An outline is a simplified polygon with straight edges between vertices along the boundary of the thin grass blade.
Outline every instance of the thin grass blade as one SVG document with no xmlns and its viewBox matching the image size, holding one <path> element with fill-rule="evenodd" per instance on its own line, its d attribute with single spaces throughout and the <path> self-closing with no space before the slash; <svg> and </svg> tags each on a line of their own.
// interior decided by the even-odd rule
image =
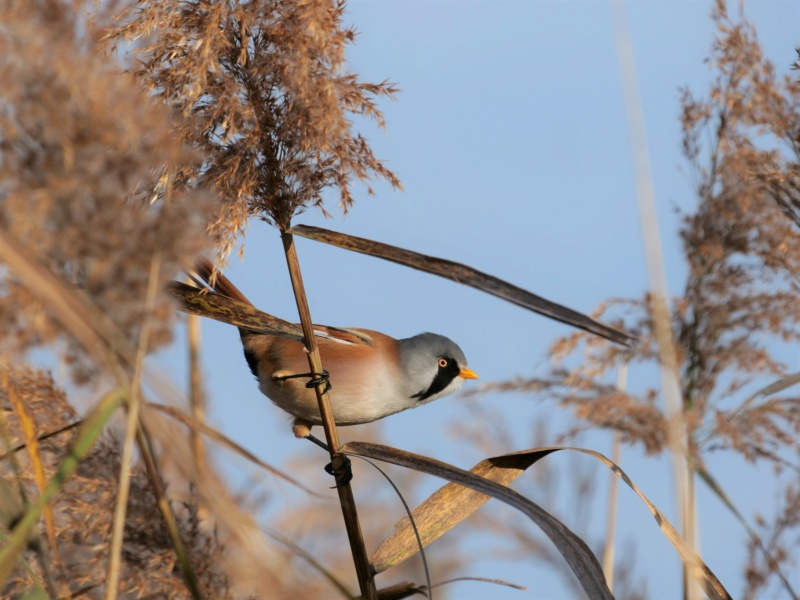
<svg viewBox="0 0 800 600">
<path fill-rule="evenodd" d="M 77 421 L 57 429 L 38 436 L 38 441 L 41 442 L 66 432 L 79 426 L 81 422 Z M 2 454 L 0 454 L 0 461 L 4 460 L 13 454 L 27 448 L 27 443 L 21 443 Z"/>
<path fill-rule="evenodd" d="M 335 573 L 325 567 L 325 565 L 304 549 L 293 542 L 288 538 L 273 530 L 265 530 L 266 535 L 285 546 L 296 556 L 306 561 L 310 566 L 332 584 L 343 598 L 350 600 L 355 600 L 356 596 L 350 592 L 345 583 L 338 578 Z"/>
<path fill-rule="evenodd" d="M 730 511 L 740 523 L 767 560 L 768 564 L 773 565 L 777 564 L 764 546 L 761 539 L 751 527 L 747 521 L 739 511 L 713 476 L 706 469 L 695 467 L 695 471 L 717 497 Z M 773 570 L 780 580 L 784 588 L 793 600 L 797 600 L 798 596 L 786 576 L 778 569 Z"/>
<path fill-rule="evenodd" d="M 755 392 L 742 402 L 739 407 L 732 411 L 728 419 L 732 419 L 738 415 L 755 401 L 764 399 L 800 383 L 800 373 L 795 373 L 780 378 Z"/>
<path fill-rule="evenodd" d="M 465 581 L 470 581 L 488 583 L 524 591 L 528 589 L 526 587 L 503 580 L 494 578 L 472 577 L 468 577 L 458 577 L 443 581 L 436 584 L 432 587 L 441 587 L 453 583 Z"/>
<path fill-rule="evenodd" d="M 195 419 L 190 415 L 177 408 L 148 402 L 147 407 L 164 413 L 183 423 L 193 431 L 201 433 L 261 468 L 297 487 L 310 495 L 319 496 L 319 494 L 285 473 L 263 461 L 251 452 L 222 433 L 206 424 Z"/>
</svg>

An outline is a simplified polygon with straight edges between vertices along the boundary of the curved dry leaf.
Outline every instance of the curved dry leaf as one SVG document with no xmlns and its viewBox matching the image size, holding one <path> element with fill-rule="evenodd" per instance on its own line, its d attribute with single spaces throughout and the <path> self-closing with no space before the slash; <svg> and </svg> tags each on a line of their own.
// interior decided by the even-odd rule
<svg viewBox="0 0 800 600">
<path fill-rule="evenodd" d="M 476 511 L 491 498 L 485 494 L 454 483 L 450 483 L 437 490 L 411 513 L 416 524 L 424 547 L 437 539 Z M 385 571 L 414 555 L 419 549 L 408 517 L 405 517 L 395 525 L 395 532 L 382 542 L 371 558 L 371 562 L 378 573 Z M 528 468 L 546 454 L 531 454 L 513 455 L 485 459 L 470 469 L 471 473 L 507 487 Z"/>
<path fill-rule="evenodd" d="M 608 467 L 640 497 L 655 519 L 664 535 L 676 549 L 681 558 L 710 599 L 730 599 L 729 595 L 722 584 L 694 551 L 690 548 L 664 515 L 649 500 L 620 467 L 600 453 L 586 449 L 571 447 L 543 447 L 508 454 L 483 460 L 471 469 L 472 473 L 505 486 L 513 481 L 526 469 L 545 456 L 561 450 L 577 451 L 594 457 Z M 424 546 L 429 544 L 480 508 L 491 497 L 474 489 L 468 489 L 451 479 L 454 483 L 447 484 L 434 493 L 412 512 L 418 530 Z M 382 542 L 371 560 L 377 572 L 384 571 L 410 557 L 419 550 L 407 516 L 398 522 L 392 535 Z M 350 443 L 347 448 L 361 447 L 366 444 Z"/>
<path fill-rule="evenodd" d="M 766 397 L 784 390 L 799 383 L 800 383 L 800 373 L 795 373 L 781 378 L 766 386 L 754 394 L 754 396 L 761 396 Z"/>
<path fill-rule="evenodd" d="M 290 233 L 306 238 L 340 247 L 349 250 L 377 257 L 433 274 L 480 290 L 547 317 L 579 328 L 625 346 L 629 346 L 633 339 L 632 335 L 601 323 L 583 314 L 543 298 L 498 278 L 457 262 L 425 255 L 390 245 L 312 226 L 298 225 L 291 229 Z"/>
<path fill-rule="evenodd" d="M 557 519 L 539 506 L 508 487 L 486 478 L 434 459 L 382 445 L 362 442 L 351 442 L 343 446 L 340 451 L 345 454 L 351 454 L 387 462 L 439 477 L 468 488 L 486 497 L 494 497 L 514 507 L 534 521 L 551 540 L 569 565 L 582 587 L 590 598 L 613 598 L 607 586 L 603 572 L 595 556 L 585 543 Z M 379 573 L 399 561 L 390 564 L 371 562 L 375 571 Z"/>
<path fill-rule="evenodd" d="M 201 290 L 180 282 L 173 281 L 166 287 L 166 291 L 180 302 L 182 310 L 188 313 L 206 317 L 245 329 L 252 332 L 278 336 L 299 341 L 303 341 L 302 329 L 298 326 L 282 320 L 257 309 L 252 305 L 215 293 Z"/>
</svg>

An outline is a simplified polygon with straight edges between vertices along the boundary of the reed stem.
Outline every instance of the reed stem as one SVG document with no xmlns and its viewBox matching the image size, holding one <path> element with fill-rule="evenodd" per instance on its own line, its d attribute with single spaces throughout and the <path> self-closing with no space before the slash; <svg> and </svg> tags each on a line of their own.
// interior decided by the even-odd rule
<svg viewBox="0 0 800 600">
<path fill-rule="evenodd" d="M 370 566 L 358 517 L 354 498 L 350 484 L 346 483 L 337 488 L 346 529 L 357 574 L 362 598 L 369 600 L 377 600 L 377 592 L 373 574 Z M 322 373 L 323 369 L 314 334 L 309 306 L 302 279 L 299 263 L 291 232 L 282 231 L 281 236 L 303 331 L 309 364 L 312 373 Z M 315 387 L 323 427 L 331 456 L 331 463 L 335 473 L 344 465 L 345 457 L 338 453 L 340 445 L 329 397 L 324 382 Z"/>
</svg>

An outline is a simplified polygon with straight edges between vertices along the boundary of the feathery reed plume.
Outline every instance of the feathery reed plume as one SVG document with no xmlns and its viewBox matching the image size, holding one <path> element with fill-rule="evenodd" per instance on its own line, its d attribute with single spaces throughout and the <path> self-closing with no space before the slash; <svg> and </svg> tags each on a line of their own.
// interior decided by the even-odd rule
<svg viewBox="0 0 800 600">
<path fill-rule="evenodd" d="M 0 102 L 0 226 L 53 273 L 85 292 L 135 345 L 143 318 L 149 265 L 155 251 L 163 256 L 159 279 L 162 283 L 174 276 L 207 243 L 203 232 L 209 212 L 217 203 L 208 195 L 197 191 L 190 197 L 174 185 L 169 170 L 194 157 L 171 134 L 168 112 L 146 96 L 131 79 L 79 37 L 77 31 L 86 25 L 78 22 L 74 12 L 55 1 L 34 3 L 10 2 L 0 7 L 0 19 L 5 25 L 0 32 L 0 84 L 5 92 Z M 13 356 L 35 346 L 50 345 L 63 334 L 44 307 L 21 286 L 11 272 L 3 274 L 0 302 L 0 330 L 4 331 L 2 350 Z M 149 350 L 168 343 L 174 313 L 171 302 L 161 293 L 154 306 Z M 77 381 L 86 381 L 98 371 L 73 342 L 67 345 L 66 358 Z M 147 189 L 156 190 L 156 196 L 143 195 Z"/>
<path fill-rule="evenodd" d="M 357 35 L 341 23 L 346 3 L 321 0 L 288 3 L 275 0 L 245 3 L 220 2 L 208 5 L 183 0 L 176 2 L 138 0 L 124 14 L 122 26 L 109 32 L 107 41 L 117 47 L 132 41 L 141 42 L 133 48 L 139 60 L 134 70 L 149 92 L 183 116 L 176 128 L 179 137 L 204 151 L 202 158 L 184 163 L 184 179 L 209 183 L 226 199 L 210 229 L 222 256 L 227 256 L 251 216 L 265 219 L 286 230 L 293 215 L 309 207 L 323 208 L 323 189 L 337 188 L 343 212 L 352 205 L 351 182 L 380 177 L 399 189 L 399 179 L 375 157 L 365 138 L 353 131 L 349 115 L 361 115 L 383 126 L 383 115 L 374 102 L 379 97 L 393 97 L 397 87 L 385 81 L 377 84 L 364 82 L 345 70 L 344 51 Z"/>
</svg>

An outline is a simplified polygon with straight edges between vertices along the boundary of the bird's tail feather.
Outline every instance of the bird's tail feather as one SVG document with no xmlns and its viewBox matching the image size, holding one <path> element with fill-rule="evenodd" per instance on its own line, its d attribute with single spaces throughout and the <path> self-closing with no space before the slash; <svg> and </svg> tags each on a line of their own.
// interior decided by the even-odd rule
<svg viewBox="0 0 800 600">
<path fill-rule="evenodd" d="M 206 257 L 200 257 L 195 266 L 195 272 L 214 292 L 232 299 L 252 305 L 252 304 L 242 292 L 226 277 L 219 271 L 215 272 L 213 264 Z"/>
<path fill-rule="evenodd" d="M 194 287 L 174 280 L 164 289 L 179 302 L 184 312 L 214 319 L 238 327 L 244 341 L 256 334 L 281 337 L 298 341 L 303 341 L 303 333 L 301 328 L 257 309 L 232 282 L 219 272 L 215 274 L 213 264 L 205 258 L 200 258 L 190 276 L 201 289 L 204 282 L 213 293 L 206 293 Z M 262 336 L 264 340 L 269 338 Z"/>
</svg>

